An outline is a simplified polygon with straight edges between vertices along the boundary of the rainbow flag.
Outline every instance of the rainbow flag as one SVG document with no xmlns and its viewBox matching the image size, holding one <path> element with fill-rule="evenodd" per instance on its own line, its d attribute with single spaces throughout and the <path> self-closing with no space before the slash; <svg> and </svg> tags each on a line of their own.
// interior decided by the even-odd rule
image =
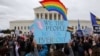
<svg viewBox="0 0 100 56">
<path fill-rule="evenodd" d="M 61 0 L 44 0 L 40 2 L 43 6 L 45 8 L 49 11 L 56 11 L 60 14 L 62 15 L 64 20 L 67 20 L 66 13 L 67 15 L 67 7 L 66 9 L 62 2 L 59 1 Z"/>
<path fill-rule="evenodd" d="M 96 25 L 100 25 L 100 19 L 92 13 L 90 13 L 91 17 L 91 21 L 93 26 Z"/>
<path fill-rule="evenodd" d="M 67 31 L 72 32 L 73 32 L 74 28 L 72 27 L 67 27 Z"/>
</svg>

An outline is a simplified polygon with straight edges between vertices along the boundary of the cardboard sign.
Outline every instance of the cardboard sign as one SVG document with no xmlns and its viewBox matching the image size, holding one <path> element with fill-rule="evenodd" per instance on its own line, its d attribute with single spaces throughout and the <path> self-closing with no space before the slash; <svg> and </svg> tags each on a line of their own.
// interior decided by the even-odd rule
<svg viewBox="0 0 100 56">
<path fill-rule="evenodd" d="M 65 21 L 61 20 L 63 21 L 49 20 L 35 20 L 32 26 L 31 27 L 32 30 L 34 27 L 34 37 L 37 43 L 40 44 L 47 44 L 60 43 L 65 43 L 69 42 L 69 41 L 71 37 L 70 32 L 67 32 L 66 29 L 68 25 L 68 21 Z"/>
</svg>

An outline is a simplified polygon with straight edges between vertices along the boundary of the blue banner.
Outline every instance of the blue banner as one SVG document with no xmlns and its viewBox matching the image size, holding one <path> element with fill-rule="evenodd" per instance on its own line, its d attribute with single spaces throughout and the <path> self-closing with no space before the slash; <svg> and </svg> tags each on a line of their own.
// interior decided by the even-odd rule
<svg viewBox="0 0 100 56">
<path fill-rule="evenodd" d="M 37 44 L 47 44 L 60 43 L 68 43 L 69 42 L 71 37 L 70 32 L 65 31 L 67 30 L 68 22 L 68 21 L 61 20 L 63 21 L 57 20 L 35 20 L 31 27 L 32 31 L 33 29 L 34 39 L 36 40 Z"/>
</svg>

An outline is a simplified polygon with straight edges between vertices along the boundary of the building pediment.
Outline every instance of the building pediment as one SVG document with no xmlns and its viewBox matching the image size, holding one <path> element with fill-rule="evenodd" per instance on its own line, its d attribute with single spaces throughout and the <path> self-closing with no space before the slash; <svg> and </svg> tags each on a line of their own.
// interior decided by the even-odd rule
<svg viewBox="0 0 100 56">
<path fill-rule="evenodd" d="M 34 12 L 48 12 L 44 7 L 40 6 L 41 7 L 34 8 Z"/>
</svg>

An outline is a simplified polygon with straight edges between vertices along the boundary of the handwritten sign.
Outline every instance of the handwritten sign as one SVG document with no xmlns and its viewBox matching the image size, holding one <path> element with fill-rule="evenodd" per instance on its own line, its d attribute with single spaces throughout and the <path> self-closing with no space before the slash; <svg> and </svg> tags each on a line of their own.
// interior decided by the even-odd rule
<svg viewBox="0 0 100 56">
<path fill-rule="evenodd" d="M 67 32 L 66 30 L 68 25 L 68 21 L 65 21 L 61 20 L 63 21 L 49 20 L 35 20 L 32 26 L 31 25 L 31 29 L 34 29 L 34 37 L 38 44 L 47 44 L 60 43 L 65 43 L 69 42 L 71 35 L 70 37 L 70 32 Z"/>
</svg>

